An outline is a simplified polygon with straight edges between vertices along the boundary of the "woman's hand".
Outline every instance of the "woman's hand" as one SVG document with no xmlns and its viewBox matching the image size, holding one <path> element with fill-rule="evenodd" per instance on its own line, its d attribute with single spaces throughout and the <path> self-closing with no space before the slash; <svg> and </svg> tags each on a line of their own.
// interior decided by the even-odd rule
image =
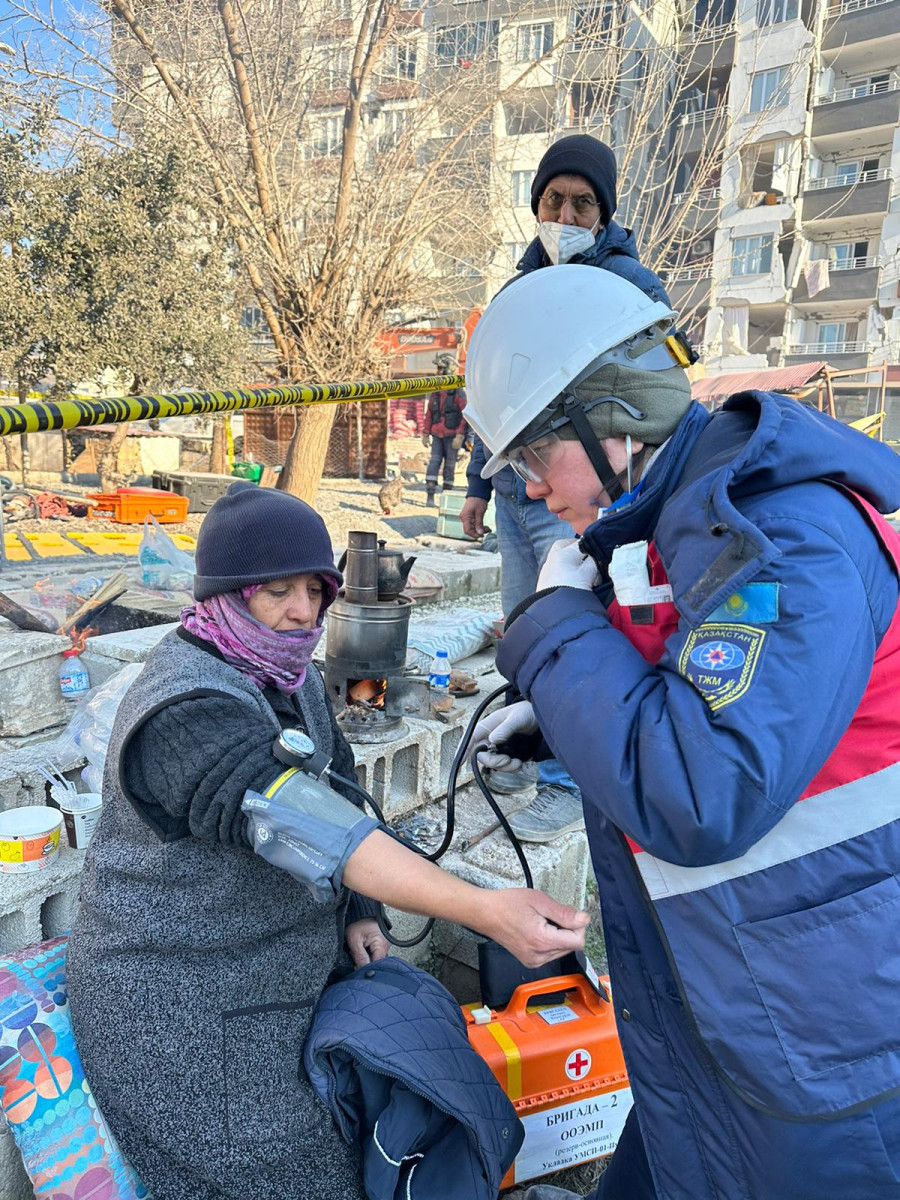
<svg viewBox="0 0 900 1200">
<path fill-rule="evenodd" d="M 481 893 L 484 915 L 476 927 L 509 950 L 525 967 L 538 967 L 571 951 L 584 949 L 585 930 L 590 920 L 587 914 L 560 903 L 539 890 L 519 888 L 515 889 L 485 890 Z"/>
<path fill-rule="evenodd" d="M 360 967 L 384 958 L 390 953 L 389 944 L 374 919 L 366 918 L 348 925 L 345 930 L 345 941 L 355 966 Z"/>
<path fill-rule="evenodd" d="M 589 916 L 538 891 L 524 888 L 496 890 L 478 888 L 431 863 L 382 831 L 374 829 L 348 857 L 342 877 L 345 887 L 403 911 L 450 920 L 494 939 L 511 951 L 525 966 L 536 967 L 570 951 L 582 949 Z"/>
</svg>

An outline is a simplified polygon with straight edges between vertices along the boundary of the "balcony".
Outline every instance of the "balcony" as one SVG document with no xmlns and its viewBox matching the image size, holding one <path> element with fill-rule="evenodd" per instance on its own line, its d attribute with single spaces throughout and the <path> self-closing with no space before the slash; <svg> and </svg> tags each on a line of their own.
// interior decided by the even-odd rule
<svg viewBox="0 0 900 1200">
<path fill-rule="evenodd" d="M 867 220 L 883 217 L 889 209 L 892 186 L 892 173 L 888 168 L 862 172 L 849 180 L 839 175 L 807 180 L 803 194 L 803 221 L 806 226 L 815 223 L 817 234 L 840 228 L 849 221 L 858 226 Z"/>
<path fill-rule="evenodd" d="M 893 73 L 888 81 L 869 85 L 865 88 L 842 88 L 817 101 L 813 110 L 811 134 L 820 151 L 842 143 L 848 135 L 858 135 L 865 130 L 865 143 L 871 144 L 890 139 L 900 119 L 900 76 Z"/>
<path fill-rule="evenodd" d="M 677 215 L 681 230 L 696 235 L 701 235 L 707 232 L 712 233 L 717 226 L 719 209 L 720 191 L 718 187 L 700 189 L 695 194 L 689 191 L 675 194 L 672 201 L 678 210 Z"/>
<path fill-rule="evenodd" d="M 685 113 L 679 118 L 676 134 L 677 151 L 683 156 L 699 155 L 711 143 L 716 144 L 723 138 L 728 105 L 724 102 L 703 109 Z"/>
<path fill-rule="evenodd" d="M 384 77 L 378 80 L 373 89 L 375 99 L 379 101 L 394 101 L 406 99 L 415 99 L 418 94 L 418 85 L 415 80 Z"/>
<path fill-rule="evenodd" d="M 603 45 L 589 45 L 579 47 L 571 43 L 565 47 L 560 62 L 559 73 L 562 80 L 571 81 L 604 79 L 618 71 L 619 50 L 613 41 Z"/>
<path fill-rule="evenodd" d="M 691 46 L 688 62 L 687 73 L 691 78 L 714 68 L 730 67 L 733 63 L 735 43 L 735 24 L 733 20 L 720 26 L 712 26 L 705 24 L 694 29 L 685 31 L 686 42 Z"/>
<path fill-rule="evenodd" d="M 891 39 L 900 27 L 900 0 L 844 0 L 829 9 L 822 45 L 825 52 Z"/>
<path fill-rule="evenodd" d="M 703 204 L 707 204 L 711 202 L 718 202 L 721 196 L 721 191 L 719 187 L 710 187 L 698 190 L 694 195 L 689 191 L 677 193 L 673 196 L 673 202 L 676 206 L 689 203 Z"/>
<path fill-rule="evenodd" d="M 849 369 L 867 366 L 870 352 L 869 344 L 864 341 L 837 342 L 828 341 L 824 342 L 791 344 L 785 357 L 785 365 L 789 366 L 807 362 L 823 361 L 836 368 Z"/>
<path fill-rule="evenodd" d="M 873 303 L 877 298 L 878 287 L 882 261 L 877 255 L 853 258 L 830 264 L 829 273 L 829 286 L 810 297 L 807 290 L 806 279 L 802 276 L 793 291 L 792 302 L 799 305 L 846 304 L 854 311 L 858 311 L 861 303 Z"/>
<path fill-rule="evenodd" d="M 659 273 L 673 307 L 682 315 L 692 311 L 705 310 L 709 305 L 712 276 L 712 268 L 709 264 L 701 266 L 676 268 Z"/>
<path fill-rule="evenodd" d="M 348 87 L 344 85 L 328 89 L 321 89 L 312 93 L 310 97 L 310 107 L 315 109 L 328 108 L 344 108 L 350 95 Z"/>
</svg>

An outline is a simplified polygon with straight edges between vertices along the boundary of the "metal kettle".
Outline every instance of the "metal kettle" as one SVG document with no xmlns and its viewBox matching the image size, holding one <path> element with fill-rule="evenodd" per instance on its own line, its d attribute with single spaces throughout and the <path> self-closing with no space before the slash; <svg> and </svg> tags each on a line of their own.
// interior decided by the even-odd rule
<svg viewBox="0 0 900 1200">
<path fill-rule="evenodd" d="M 416 560 L 415 555 L 405 559 L 401 550 L 387 549 L 385 540 L 376 538 L 373 532 L 351 531 L 348 536 L 348 550 L 344 552 L 338 565 L 339 570 L 344 571 L 346 566 L 344 591 L 346 599 L 354 603 L 369 604 L 397 599 L 405 587 L 411 568 Z"/>
<path fill-rule="evenodd" d="M 379 601 L 395 599 L 399 597 L 405 587 L 411 569 L 416 560 L 415 556 L 404 558 L 402 550 L 387 549 L 385 540 L 378 539 L 378 569 L 377 573 Z"/>
</svg>

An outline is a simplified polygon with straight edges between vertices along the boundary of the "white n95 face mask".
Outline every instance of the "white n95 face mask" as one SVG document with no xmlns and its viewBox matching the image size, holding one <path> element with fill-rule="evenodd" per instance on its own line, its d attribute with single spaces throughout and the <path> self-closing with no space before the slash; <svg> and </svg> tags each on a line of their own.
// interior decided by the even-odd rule
<svg viewBox="0 0 900 1200">
<path fill-rule="evenodd" d="M 547 221 L 539 223 L 538 236 L 549 258 L 554 265 L 567 263 L 576 255 L 585 252 L 591 248 L 595 242 L 597 221 L 592 227 L 588 228 Z"/>
</svg>

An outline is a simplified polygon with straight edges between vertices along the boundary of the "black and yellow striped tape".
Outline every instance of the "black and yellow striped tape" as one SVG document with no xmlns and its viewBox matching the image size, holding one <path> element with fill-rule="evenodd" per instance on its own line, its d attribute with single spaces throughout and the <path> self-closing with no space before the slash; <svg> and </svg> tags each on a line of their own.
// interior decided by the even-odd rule
<svg viewBox="0 0 900 1200">
<path fill-rule="evenodd" d="M 353 402 L 418 396 L 444 388 L 464 387 L 463 375 L 436 375 L 403 380 L 388 380 L 345 384 L 307 385 L 204 391 L 103 399 L 73 399 L 0 405 L 0 437 L 154 418 L 162 418 L 285 406 Z"/>
</svg>

